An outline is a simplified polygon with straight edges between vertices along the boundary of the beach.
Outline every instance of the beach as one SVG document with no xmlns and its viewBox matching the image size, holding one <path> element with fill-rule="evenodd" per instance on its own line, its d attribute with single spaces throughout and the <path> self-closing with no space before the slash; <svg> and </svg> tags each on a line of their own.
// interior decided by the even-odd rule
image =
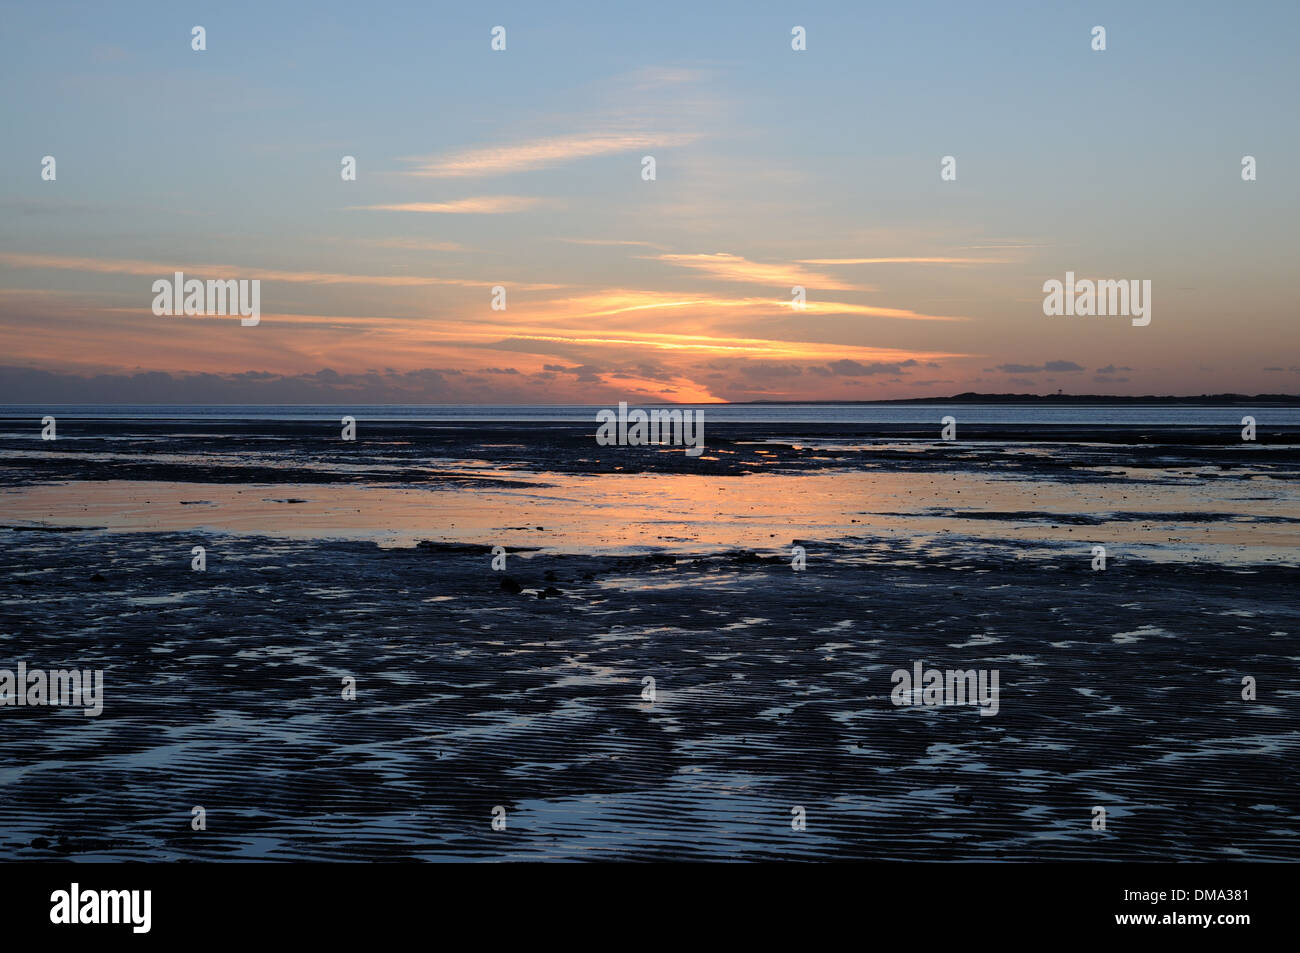
<svg viewBox="0 0 1300 953">
<path fill-rule="evenodd" d="M 1234 429 L 1201 425 L 964 424 L 956 441 L 941 441 L 938 425 L 710 422 L 699 459 L 675 447 L 598 447 L 591 422 L 359 420 L 356 442 L 341 441 L 335 420 L 59 419 L 59 440 L 40 442 L 34 421 L 7 418 L 0 437 L 0 664 L 104 670 L 103 713 L 36 707 L 0 709 L 7 758 L 0 768 L 0 845 L 15 859 L 532 859 L 1289 860 L 1300 856 L 1300 699 L 1295 692 L 1300 430 L 1266 424 L 1249 444 Z M 998 673 L 997 713 L 966 704 L 897 704 L 895 672 L 916 666 Z"/>
</svg>

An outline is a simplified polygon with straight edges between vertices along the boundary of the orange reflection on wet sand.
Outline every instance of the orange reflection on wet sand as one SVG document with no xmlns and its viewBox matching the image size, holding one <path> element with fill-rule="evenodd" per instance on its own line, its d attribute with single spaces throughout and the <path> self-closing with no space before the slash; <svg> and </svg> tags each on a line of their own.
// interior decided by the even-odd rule
<svg viewBox="0 0 1300 953">
<path fill-rule="evenodd" d="M 95 527 L 117 532 L 211 532 L 296 538 L 372 538 L 383 545 L 412 545 L 420 540 L 543 548 L 558 552 L 632 551 L 658 549 L 696 552 L 731 549 L 779 550 L 797 539 L 954 535 L 1035 543 L 1168 546 L 1168 558 L 1184 558 L 1205 546 L 1241 550 L 1215 557 L 1295 562 L 1300 555 L 1293 526 L 1268 520 L 1295 513 L 1294 492 L 1283 483 L 1262 479 L 1226 484 L 1188 481 L 1181 485 L 1123 480 L 1077 484 L 991 479 L 976 473 L 861 473 L 752 474 L 737 479 L 674 474 L 529 475 L 545 485 L 473 488 L 330 485 L 246 485 L 115 481 L 54 484 L 0 491 L 7 526 Z M 1065 518 L 1082 514 L 1104 518 L 1097 526 L 1052 522 L 1052 514 Z M 1192 519 L 1181 514 L 1241 514 L 1250 520 Z M 1115 510 L 1144 517 L 1103 520 Z"/>
</svg>

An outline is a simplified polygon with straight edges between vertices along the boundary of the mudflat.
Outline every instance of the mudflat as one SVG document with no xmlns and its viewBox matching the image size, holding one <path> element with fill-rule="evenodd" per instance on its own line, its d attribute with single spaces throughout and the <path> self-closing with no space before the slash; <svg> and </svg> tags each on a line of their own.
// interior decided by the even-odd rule
<svg viewBox="0 0 1300 953">
<path fill-rule="evenodd" d="M 700 459 L 669 448 L 596 447 L 590 427 L 365 423 L 350 446 L 324 425 L 277 421 L 60 421 L 60 439 L 44 446 L 6 421 L 0 443 L 0 664 L 104 670 L 102 714 L 47 707 L 0 707 L 0 849 L 15 859 L 778 858 L 1184 860 L 1300 858 L 1300 697 L 1296 692 L 1298 435 L 1264 430 L 1255 446 L 1195 428 L 970 429 L 951 445 L 915 428 L 711 426 Z M 923 667 L 999 672 L 998 714 L 983 718 L 977 705 L 895 705 L 892 672 Z M 192 570 L 192 547 L 205 547 L 205 572 Z M 793 809 L 803 808 L 807 829 L 792 830 Z"/>
</svg>

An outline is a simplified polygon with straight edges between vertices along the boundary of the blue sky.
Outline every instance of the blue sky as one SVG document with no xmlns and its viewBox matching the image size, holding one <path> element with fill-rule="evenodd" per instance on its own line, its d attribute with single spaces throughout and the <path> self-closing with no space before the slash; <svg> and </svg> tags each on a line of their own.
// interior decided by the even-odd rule
<svg viewBox="0 0 1300 953">
<path fill-rule="evenodd" d="M 359 4 L 4 4 L 0 49 L 5 91 L 0 117 L 0 336 L 6 346 L 0 396 L 17 401 L 31 384 L 73 396 L 80 379 L 101 376 L 99 395 L 138 400 L 137 373 L 225 375 L 223 393 L 270 400 L 327 369 L 369 397 L 418 400 L 855 399 L 1004 390 L 1106 393 L 1300 392 L 1292 287 L 1298 193 L 1294 174 L 1297 5 L 1269 3 L 569 4 L 389 5 L 381 12 Z M 255 329 L 214 318 L 158 318 L 150 313 L 151 283 L 181 268 L 201 278 L 262 278 L 264 321 Z M 1152 280 L 1153 323 L 1043 316 L 1041 283 L 1070 270 L 1087 277 Z M 812 309 L 798 313 L 789 306 L 792 284 L 804 284 Z M 508 288 L 507 311 L 488 309 L 490 287 Z M 939 180 L 941 156 L 957 157 L 957 181 Z M 341 156 L 357 157 L 357 181 L 340 181 Z M 1241 181 L 1240 160 L 1257 157 L 1259 181 Z M 807 28 L 807 51 L 790 50 L 790 28 Z M 1089 48 L 1093 25 L 1107 27 L 1106 52 Z M 507 50 L 491 51 L 489 30 L 506 26 Z M 56 156 L 57 180 L 40 179 L 42 156 Z M 193 25 L 206 27 L 207 50 L 189 48 Z M 643 154 L 655 155 L 657 179 L 641 180 Z M 930 261 L 810 264 L 868 258 Z"/>
</svg>

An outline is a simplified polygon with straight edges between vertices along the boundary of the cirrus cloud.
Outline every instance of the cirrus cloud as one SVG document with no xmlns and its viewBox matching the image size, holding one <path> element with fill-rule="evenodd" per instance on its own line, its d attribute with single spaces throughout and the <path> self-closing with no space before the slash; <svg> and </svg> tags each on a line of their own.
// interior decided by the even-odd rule
<svg viewBox="0 0 1300 953">
<path fill-rule="evenodd" d="M 503 214 L 524 211 L 544 204 L 542 199 L 520 196 L 482 196 L 439 202 L 417 202 L 356 206 L 348 206 L 349 210 L 396 211 L 443 214 Z"/>
<path fill-rule="evenodd" d="M 421 163 L 417 168 L 401 174 L 415 177 L 448 178 L 502 175 L 548 167 L 568 161 L 656 147 L 668 147 L 686 144 L 698 137 L 686 133 L 652 135 L 609 132 L 546 137 L 513 144 L 474 149 L 433 157 L 407 157 L 403 161 Z"/>
</svg>

